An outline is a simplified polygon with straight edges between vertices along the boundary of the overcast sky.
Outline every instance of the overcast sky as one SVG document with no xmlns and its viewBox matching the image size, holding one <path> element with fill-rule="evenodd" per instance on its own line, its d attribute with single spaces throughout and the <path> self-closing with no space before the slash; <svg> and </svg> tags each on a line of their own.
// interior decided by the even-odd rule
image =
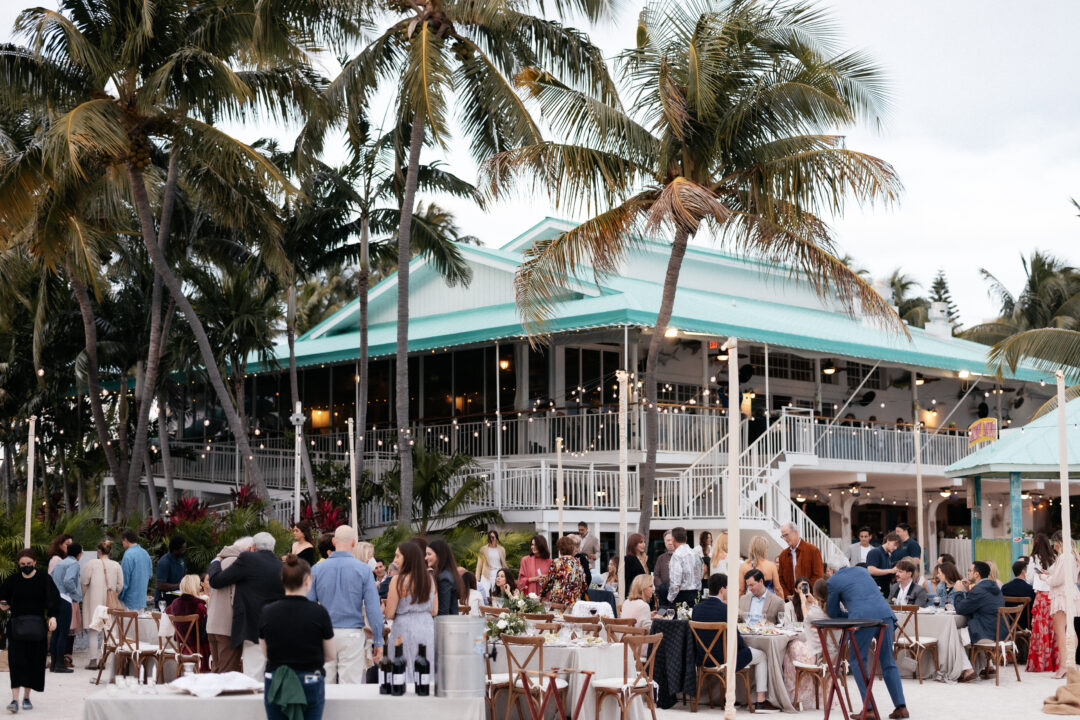
<svg viewBox="0 0 1080 720">
<path fill-rule="evenodd" d="M 1019 256 L 1037 248 L 1053 252 L 1071 263 L 1080 264 L 1080 219 L 1068 199 L 1080 196 L 1080 84 L 1075 80 L 1080 56 L 1075 34 L 1080 24 L 1080 1 L 1018 3 L 1013 0 L 875 0 L 826 0 L 844 29 L 848 46 L 870 51 L 891 78 L 895 105 L 883 131 L 847 130 L 848 146 L 880 157 L 894 164 L 906 188 L 900 207 L 890 211 L 853 208 L 833 223 L 840 248 L 879 277 L 899 267 L 927 287 L 938 267 L 945 270 L 965 325 L 996 314 L 978 270 L 985 266 L 1015 292 L 1024 284 Z M 538 198 L 502 204 L 486 211 L 455 204 L 463 229 L 489 244 L 499 245 L 548 214 L 566 216 Z M 634 0 L 616 20 L 591 32 L 610 56 L 633 42 L 639 1 Z M 0 0 L 0 36 L 8 37 L 17 10 L 33 4 L 19 0 Z M 475 171 L 464 148 L 449 155 L 456 170 L 470 178 Z M 290 143 L 285 128 L 246 128 L 244 140 L 273 134 Z"/>
</svg>

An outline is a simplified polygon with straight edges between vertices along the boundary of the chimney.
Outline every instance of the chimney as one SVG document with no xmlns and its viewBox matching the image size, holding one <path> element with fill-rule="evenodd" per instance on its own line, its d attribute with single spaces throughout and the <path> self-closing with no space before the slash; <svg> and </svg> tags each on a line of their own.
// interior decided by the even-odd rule
<svg viewBox="0 0 1080 720">
<path fill-rule="evenodd" d="M 946 338 L 952 336 L 952 326 L 949 320 L 947 303 L 941 302 L 931 302 L 927 323 L 925 327 L 926 332 L 932 336 L 937 337 Z"/>
</svg>

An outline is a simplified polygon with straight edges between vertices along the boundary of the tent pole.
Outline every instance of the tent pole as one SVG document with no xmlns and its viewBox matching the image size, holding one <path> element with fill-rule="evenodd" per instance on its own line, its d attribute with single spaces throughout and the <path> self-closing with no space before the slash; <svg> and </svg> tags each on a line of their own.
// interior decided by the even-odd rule
<svg viewBox="0 0 1080 720">
<path fill-rule="evenodd" d="M 1066 583 L 1074 583 L 1077 576 L 1075 561 L 1076 554 L 1071 534 L 1070 490 L 1068 468 L 1068 453 L 1066 423 L 1066 401 L 1064 377 L 1063 371 L 1059 369 L 1055 374 L 1057 387 L 1057 408 L 1059 459 L 1059 473 L 1061 500 L 1062 541 L 1065 564 L 1065 575 Z M 1070 589 L 1065 595 L 1066 641 L 1065 663 L 1067 668 L 1073 667 L 1076 644 L 1077 640 L 1073 623 L 1074 613 L 1073 602 L 1074 594 Z"/>
<path fill-rule="evenodd" d="M 738 364 L 738 340 L 732 336 L 720 348 L 728 352 L 728 463 L 724 510 L 728 531 L 727 602 L 727 626 L 725 658 L 735 658 L 737 653 L 738 598 L 739 587 L 738 576 L 741 543 L 739 523 L 741 490 L 739 477 L 740 395 Z M 725 720 L 735 720 L 736 662 L 726 662 L 726 673 Z M 754 698 L 747 698 L 748 702 L 752 702 Z"/>
</svg>

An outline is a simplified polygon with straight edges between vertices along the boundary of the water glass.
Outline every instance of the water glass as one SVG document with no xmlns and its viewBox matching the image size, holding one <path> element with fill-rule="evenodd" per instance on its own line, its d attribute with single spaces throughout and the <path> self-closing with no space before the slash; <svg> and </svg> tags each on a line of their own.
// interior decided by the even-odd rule
<svg viewBox="0 0 1080 720">
<path fill-rule="evenodd" d="M 158 608 L 160 612 L 164 614 L 167 606 L 166 602 L 164 600 L 160 600 L 158 603 Z"/>
<path fill-rule="evenodd" d="M 777 622 L 779 627 L 785 627 L 787 618 L 786 612 L 779 612 L 777 616 Z"/>
</svg>

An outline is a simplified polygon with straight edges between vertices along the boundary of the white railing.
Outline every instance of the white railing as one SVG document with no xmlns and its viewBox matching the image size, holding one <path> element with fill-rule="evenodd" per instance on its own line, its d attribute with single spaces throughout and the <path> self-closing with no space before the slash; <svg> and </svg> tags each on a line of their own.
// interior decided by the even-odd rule
<svg viewBox="0 0 1080 720">
<path fill-rule="evenodd" d="M 813 453 L 823 458 L 878 463 L 914 464 L 915 449 L 913 430 L 891 427 L 828 425 L 822 422 L 816 422 L 802 431 L 805 436 L 812 439 Z M 927 465 L 938 466 L 948 466 L 968 455 L 967 435 L 958 431 L 943 430 L 938 433 L 923 431 L 921 436 L 922 462 Z"/>
</svg>

